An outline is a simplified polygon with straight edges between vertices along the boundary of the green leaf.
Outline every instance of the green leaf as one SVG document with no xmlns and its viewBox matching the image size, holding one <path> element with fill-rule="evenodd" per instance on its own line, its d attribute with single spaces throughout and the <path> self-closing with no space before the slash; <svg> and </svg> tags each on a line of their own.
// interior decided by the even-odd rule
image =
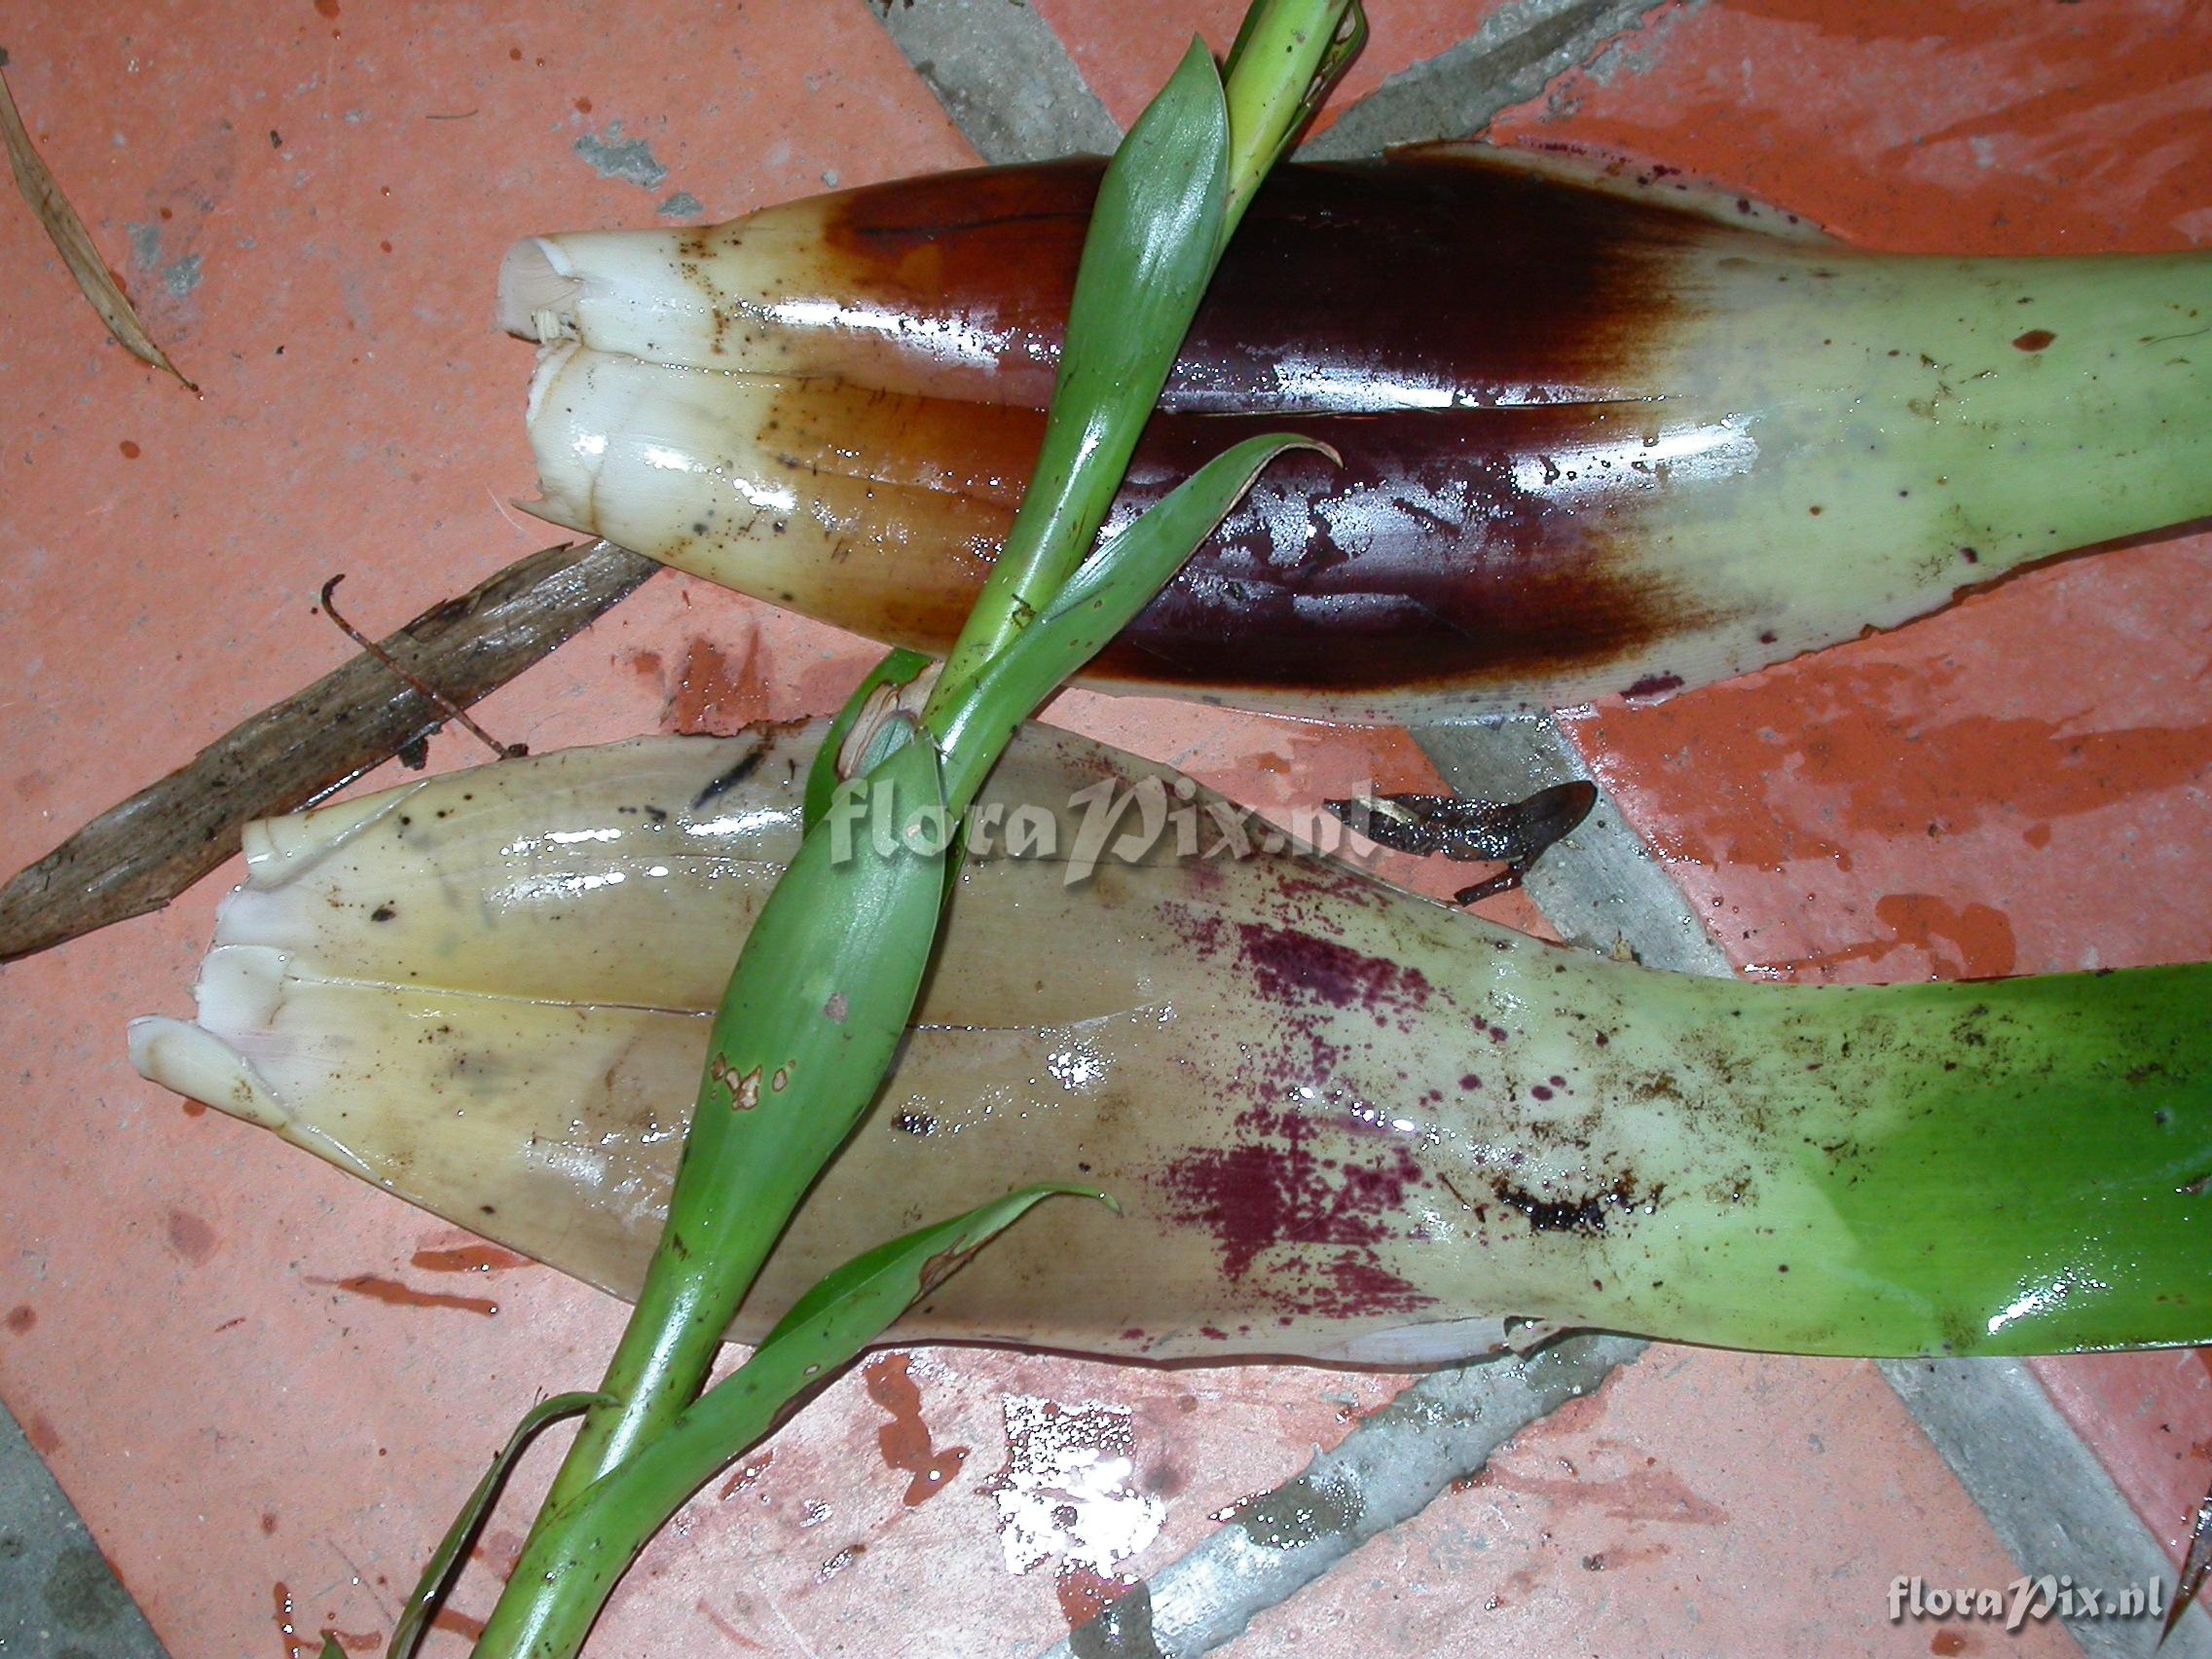
<svg viewBox="0 0 2212 1659">
<path fill-rule="evenodd" d="M 1037 467 L 990 578 L 949 658 L 933 710 L 1048 605 L 1096 536 L 1220 254 L 1224 233 L 1230 134 L 1222 83 L 1201 42 L 1195 41 L 1174 75 L 1124 140 L 1102 182 L 1081 261 L 1059 370 Z"/>
<path fill-rule="evenodd" d="M 535 1435 L 550 1423 L 582 1413 L 605 1397 L 592 1392 L 573 1392 L 547 1398 L 526 1414 L 463 1504 L 429 1560 L 398 1619 L 387 1649 L 387 1659 L 409 1659 L 417 1650 L 479 1530 L 495 1504 L 513 1466 Z M 335 1639 L 326 1634 L 321 1659 L 338 1650 Z"/>
<path fill-rule="evenodd" d="M 1060 1193 L 1113 1201 L 1093 1189 L 1061 1185 L 1034 1185 L 870 1250 L 820 1280 L 776 1326 L 748 1362 L 679 1416 L 665 1430 L 563 1507 L 535 1536 L 515 1567 L 513 1583 L 557 1586 L 556 1608 L 531 1624 L 502 1598 L 478 1650 L 556 1655 L 575 1652 L 621 1573 L 667 1519 L 726 1464 L 769 1432 L 787 1408 L 858 1355 L 914 1303 L 1042 1199 Z"/>
<path fill-rule="evenodd" d="M 749 1361 L 682 1414 L 663 1435 L 587 1493 L 571 1515 L 563 1517 L 566 1531 L 580 1534 L 636 1534 L 641 1544 L 690 1493 L 769 1430 L 782 1409 L 860 1353 L 911 1305 L 955 1272 L 981 1246 L 1049 1196 L 1083 1196 L 1113 1204 L 1104 1194 L 1082 1186 L 1049 1184 L 1026 1187 L 949 1220 L 933 1224 L 866 1252 L 818 1281 L 774 1327 Z"/>
<path fill-rule="evenodd" d="M 788 1344 L 816 1345 L 809 1373 L 847 1359 L 966 1261 L 977 1249 L 1045 1198 L 1059 1195 L 1090 1198 L 1121 1213 L 1113 1198 L 1096 1189 L 1071 1184 L 1039 1184 L 1014 1192 L 950 1220 L 929 1226 L 866 1251 L 820 1280 L 795 1303 L 763 1341 L 755 1358 L 783 1353 Z"/>
<path fill-rule="evenodd" d="M 1014 727 L 1143 609 L 1225 517 L 1266 465 L 1290 449 L 1309 449 L 1339 459 L 1327 446 L 1291 434 L 1269 434 L 1245 440 L 1213 459 L 1098 550 L 1073 576 L 1051 608 L 985 664 L 970 690 L 944 714 L 940 744 L 945 755 L 944 789 L 953 808 L 964 812 Z"/>
<path fill-rule="evenodd" d="M 827 811 L 839 781 L 835 759 L 855 720 L 876 689 L 883 685 L 903 686 L 912 682 L 934 660 L 925 654 L 895 646 L 863 680 L 834 718 L 810 769 L 803 797 L 802 827 L 809 831 Z"/>
<path fill-rule="evenodd" d="M 632 1478 L 680 1444 L 681 1407 L 710 1371 L 719 1338 L 803 1194 L 879 1090 L 929 964 L 949 878 L 955 826 L 935 733 L 947 712 L 966 708 L 964 683 L 1038 618 L 1090 549 L 1226 240 L 1230 121 L 1221 81 L 1201 43 L 1195 41 L 1174 75 L 1118 149 L 1093 206 L 1040 458 L 1004 549 L 925 709 L 921 725 L 892 730 L 860 778 L 807 801 L 811 830 L 750 935 L 712 1030 L 709 1060 L 659 1246 L 606 1382 L 618 1406 L 589 1416 L 534 1529 L 532 1548 L 553 1535 L 570 1539 L 570 1506 L 606 1482 Z M 626 1556 L 587 1591 L 517 1571 L 480 1653 L 572 1654 Z M 980 780 L 1007 735 L 980 730 L 961 749 L 960 763 Z M 917 814 L 934 815 L 927 844 L 852 830 L 910 826 Z M 1291 56 L 1275 72 L 1310 75 L 1312 63 Z"/>
<path fill-rule="evenodd" d="M 927 740 L 910 742 L 860 777 L 836 787 L 828 809 L 774 890 L 748 937 L 711 1029 L 708 1059 L 661 1236 L 633 1315 L 608 1373 L 607 1390 L 624 1404 L 589 1418 L 546 1503 L 563 1504 L 675 1417 L 709 1369 L 731 1315 L 822 1166 L 872 1102 L 900 1044 L 933 952 L 945 893 L 952 816 L 945 806 L 937 747 Z"/>
</svg>

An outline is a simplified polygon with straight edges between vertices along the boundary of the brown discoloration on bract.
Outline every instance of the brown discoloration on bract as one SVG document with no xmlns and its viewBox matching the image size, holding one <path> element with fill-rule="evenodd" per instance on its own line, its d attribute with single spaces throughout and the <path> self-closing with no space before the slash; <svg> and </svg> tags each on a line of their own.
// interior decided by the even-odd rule
<svg viewBox="0 0 2212 1659">
<path fill-rule="evenodd" d="M 1399 162 L 1385 167 L 1289 168 L 1261 195 L 1223 267 L 1131 469 L 1116 521 L 1148 505 L 1228 443 L 1295 416 L 1299 430 L 1339 450 L 1342 468 L 1310 454 L 1279 460 L 1169 588 L 1095 666 L 1104 678 L 1250 690 L 1422 687 L 1491 690 L 1631 658 L 1658 640 L 1717 618 L 1625 554 L 1624 527 L 1653 477 L 1628 467 L 1572 509 L 1519 481 L 1537 475 L 1554 484 L 1656 432 L 1658 410 L 1624 402 L 1654 390 L 1646 358 L 1674 301 L 1661 270 L 1683 249 L 1725 234 L 1674 208 L 1532 180 L 1510 168 L 1460 161 Z M 867 374 L 901 393 L 857 416 L 903 427 L 845 453 L 930 458 L 947 467 L 963 517 L 987 507 L 984 547 L 996 546 L 1036 444 L 1096 169 L 1085 163 L 904 181 L 786 210 L 821 214 L 832 285 L 914 319 Z M 942 654 L 984 571 L 942 569 L 961 601 L 915 614 L 917 582 L 867 597 L 847 584 L 815 607 L 849 627 Z M 900 545 L 954 506 L 891 490 L 850 528 L 862 544 Z M 1276 340 L 1298 341 L 1299 375 L 1285 373 Z M 1462 405 L 1391 409 L 1391 397 Z M 988 375 L 969 366 L 987 342 Z"/>
<path fill-rule="evenodd" d="M 1351 691 L 1389 687 L 1505 691 L 1531 681 L 1632 659 L 1660 639 L 1712 625 L 1720 615 L 1633 555 L 1624 529 L 1655 485 L 1624 464 L 1600 498 L 1574 506 L 1526 483 L 1551 464 L 1561 486 L 1573 487 L 1574 456 L 1637 449 L 1661 426 L 1656 412 L 1579 404 L 1537 408 L 1439 410 L 1348 417 L 1299 417 L 1302 432 L 1338 450 L 1343 464 L 1302 451 L 1276 461 L 1181 572 L 1093 666 L 1100 676 L 1264 690 L 1300 687 Z M 1223 445 L 1280 423 L 1261 417 L 1156 418 L 1134 461 L 1116 517 L 1148 506 Z"/>
<path fill-rule="evenodd" d="M 1448 388 L 1469 403 L 1548 402 L 1649 392 L 1640 378 L 1671 292 L 1653 269 L 1684 248 L 1730 234 L 1664 203 L 1575 189 L 1493 163 L 1435 152 L 1390 162 L 1279 168 L 1255 201 L 1200 307 L 1162 402 L 1165 409 L 1314 409 L 1303 376 L 1286 383 L 1276 342 L 1297 341 L 1300 359 L 1336 383 Z M 913 316 L 920 325 L 889 344 L 870 383 L 902 389 L 1041 406 L 1048 400 L 1084 234 L 1103 164 L 1078 161 L 907 179 L 775 211 L 798 227 L 821 227 L 824 287 Z"/>
<path fill-rule="evenodd" d="M 1521 1214 L 1533 1230 L 1596 1235 L 1605 1233 L 1615 1217 L 1657 1203 L 1658 1189 L 1641 1194 L 1632 1179 L 1624 1177 L 1605 1188 L 1585 1192 L 1567 1191 L 1536 1193 L 1501 1176 L 1493 1176 L 1493 1190 L 1500 1202 Z"/>
</svg>

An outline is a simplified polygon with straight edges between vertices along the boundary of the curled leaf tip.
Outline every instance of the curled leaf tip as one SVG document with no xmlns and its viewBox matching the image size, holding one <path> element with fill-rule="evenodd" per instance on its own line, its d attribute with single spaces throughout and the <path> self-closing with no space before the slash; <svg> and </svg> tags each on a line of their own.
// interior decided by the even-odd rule
<svg viewBox="0 0 2212 1659">
<path fill-rule="evenodd" d="M 1096 1186 L 1074 1183 L 1040 1183 L 1009 1195 L 1007 1201 L 1011 1203 L 1032 1204 L 1050 1197 L 1062 1196 L 1090 1199 L 1099 1202 L 1118 1215 L 1124 1213 L 1122 1205 L 1110 1193 Z"/>
</svg>

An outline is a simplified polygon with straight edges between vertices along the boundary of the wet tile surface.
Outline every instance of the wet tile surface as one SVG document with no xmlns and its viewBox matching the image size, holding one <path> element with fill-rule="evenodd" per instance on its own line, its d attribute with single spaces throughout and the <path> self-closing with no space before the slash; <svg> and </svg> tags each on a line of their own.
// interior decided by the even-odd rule
<svg viewBox="0 0 2212 1659">
<path fill-rule="evenodd" d="M 18 415 L 0 437 L 0 688 L 10 712 L 0 855 L 12 869 L 233 721 L 344 656 L 312 595 L 340 569 L 363 626 L 397 620 L 552 537 L 501 509 L 530 480 L 518 410 L 529 356 L 489 326 L 490 274 L 513 235 L 553 225 L 665 222 L 970 159 L 964 145 L 860 3 L 784 7 L 459 10 L 306 1 L 166 16 L 35 3 L 11 17 L 10 80 L 47 157 L 204 401 L 143 373 L 105 343 L 22 214 L 0 213 L 0 357 Z M 18 1146 L 0 1189 L 0 1387 L 175 1655 L 311 1652 L 321 1626 L 368 1651 L 468 1480 L 529 1401 L 592 1378 L 621 1320 L 614 1304 L 531 1265 L 443 1269 L 461 1236 L 225 1118 L 190 1112 L 128 1072 L 120 1030 L 130 1014 L 180 1011 L 226 873 L 154 916 L 0 972 Z M 2173 537 L 2032 574 L 1927 624 L 1654 708 L 1590 714 L 1575 736 L 1743 966 L 1862 979 L 2202 958 L 2212 944 L 2202 829 L 2212 697 L 2203 538 Z M 1161 1372 L 949 1348 L 874 1359 L 684 1513 L 615 1604 L 602 1652 L 1028 1652 L 1064 1631 L 1115 1581 L 1167 1560 L 1388 1394 L 1392 1380 L 1289 1367 Z M 1892 1573 L 2009 1577 L 1986 1526 L 1867 1367 L 1662 1350 L 1238 1642 L 1237 1653 L 1534 1650 L 1569 1624 L 1592 1650 L 1930 1652 L 1930 1632 L 1881 1622 Z M 2186 5 L 1942 5 L 1876 25 L 1842 0 L 1661 8 L 1633 41 L 1500 124 L 1511 140 L 1567 137 L 1698 169 L 1876 244 L 1997 252 L 2191 246 L 2212 237 L 2212 52 Z M 663 727 L 704 729 L 833 706 L 869 648 L 741 601 L 663 577 L 479 712 L 493 731 L 541 750 Z M 2212 1375 L 2192 1355 L 2053 1363 L 2053 1389 L 2163 1538 L 2212 1470 Z M 1061 715 L 1264 803 L 1361 771 L 1419 788 L 1424 763 L 1400 735 L 1325 738 L 1290 723 L 1070 697 Z M 1118 12 L 1038 3 L 1122 119 L 1197 18 L 1223 45 L 1234 6 Z M 1352 90 L 1444 46 L 1488 9 L 1376 4 L 1377 48 Z M 457 1599 L 442 1651 L 489 1603 L 543 1470 L 533 1465 Z M 471 762 L 464 740 L 440 737 L 434 766 Z"/>
</svg>

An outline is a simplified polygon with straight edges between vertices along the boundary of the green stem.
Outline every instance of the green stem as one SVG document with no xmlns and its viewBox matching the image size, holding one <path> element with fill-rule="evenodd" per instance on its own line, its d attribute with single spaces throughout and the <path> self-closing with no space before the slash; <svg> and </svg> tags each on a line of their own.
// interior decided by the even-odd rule
<svg viewBox="0 0 2212 1659">
<path fill-rule="evenodd" d="M 698 1264 L 671 1252 L 673 1234 L 665 1234 L 599 1389 L 608 1403 L 590 1410 L 542 1505 L 532 1536 L 543 1529 L 549 1516 L 646 1442 L 690 1402 L 711 1371 L 734 1310 L 772 1247 L 772 1237 L 744 1252 L 716 1251 L 712 1264 Z"/>
<path fill-rule="evenodd" d="M 574 1653 L 606 1591 L 646 1535 L 579 1565 L 574 1511 L 587 1494 L 624 1471 L 659 1469 L 674 1453 L 661 1449 L 710 1374 L 723 1334 L 803 1194 L 875 1096 L 919 986 L 942 901 L 944 860 L 833 861 L 831 826 L 818 822 L 753 930 L 718 1013 L 703 1081 L 659 1248 L 600 1391 L 610 1403 L 590 1412 L 525 1543 L 527 1563 L 568 1550 L 562 1568 L 516 1575 L 478 1655 Z M 880 761 L 865 782 L 922 784 L 945 806 L 937 736 L 967 725 L 963 774 L 980 781 L 1012 733 L 1014 719 L 977 720 L 979 701 L 994 701 L 981 673 L 1053 600 L 1089 550 L 1228 237 L 1225 206 L 1232 163 L 1250 187 L 1289 140 L 1319 70 L 1343 66 L 1338 23 L 1358 0 L 1257 0 L 1237 63 L 1261 130 L 1239 133 L 1228 119 L 1223 86 L 1198 42 L 1124 141 L 1105 178 L 1085 250 L 1039 465 L 998 564 L 922 716 L 926 734 Z M 1272 95 L 1270 77 L 1292 83 L 1289 96 Z"/>
<path fill-rule="evenodd" d="M 934 1289 L 976 1250 L 1044 1198 L 1061 1193 L 1112 1202 L 1092 1188 L 1029 1187 L 866 1251 L 818 1282 L 769 1334 L 749 1362 L 678 1416 L 667 1429 L 564 1506 L 526 1547 L 481 1641 L 480 1650 L 525 1655 L 527 1659 L 568 1659 L 579 1650 L 608 1594 L 650 1538 L 721 1467 L 771 1431 L 779 1416 L 804 1393 L 837 1374 L 919 1297 Z"/>
<path fill-rule="evenodd" d="M 480 1639 L 476 1653 L 549 1659 L 578 1653 L 614 1585 L 662 1526 L 737 1453 L 768 1433 L 785 1403 L 817 1381 L 794 1361 L 768 1357 L 753 1362 L 707 1396 L 717 1409 L 682 1412 L 660 1433 L 557 1509 L 549 1500 L 509 1579 L 516 1594 L 502 1595 Z"/>
<path fill-rule="evenodd" d="M 1202 291 L 1254 191 L 1364 42 L 1366 24 L 1358 0 L 1255 0 L 1234 47 L 1226 88 L 1230 139 L 1224 213 L 1200 258 L 1196 286 L 1186 295 L 1175 283 L 1141 285 L 1134 293 L 1087 247 L 1071 301 L 1068 330 L 1036 474 L 986 583 L 951 651 L 923 721 L 941 730 L 941 713 L 986 663 L 1043 611 L 1090 548 L 1126 472 L 1129 458 L 1166 382 Z M 1130 129 L 1118 155 L 1133 184 L 1184 165 L 1163 97 Z M 1098 338 L 1134 340 L 1137 350 L 1119 362 L 1092 362 L 1084 348 Z M 1161 226 L 1163 240 L 1188 237 L 1187 226 Z"/>
<path fill-rule="evenodd" d="M 1261 182 L 1301 132 L 1366 40 L 1365 13 L 1349 0 L 1280 0 L 1250 9 L 1222 69 L 1233 139 L 1223 242 L 1235 229 Z"/>
<path fill-rule="evenodd" d="M 793 1209 L 873 1098 L 902 1038 L 930 957 L 943 894 L 941 856 L 840 857 L 833 825 L 812 830 L 753 926 L 714 1018 L 709 1053 L 661 1236 L 640 1297 L 600 1390 L 611 1403 L 589 1414 L 549 1494 L 538 1524 L 663 1428 L 694 1398 L 714 1365 L 723 1335 Z M 910 744 L 882 760 L 855 790 L 877 790 L 904 815 L 941 798 L 941 777 L 934 746 Z"/>
</svg>

